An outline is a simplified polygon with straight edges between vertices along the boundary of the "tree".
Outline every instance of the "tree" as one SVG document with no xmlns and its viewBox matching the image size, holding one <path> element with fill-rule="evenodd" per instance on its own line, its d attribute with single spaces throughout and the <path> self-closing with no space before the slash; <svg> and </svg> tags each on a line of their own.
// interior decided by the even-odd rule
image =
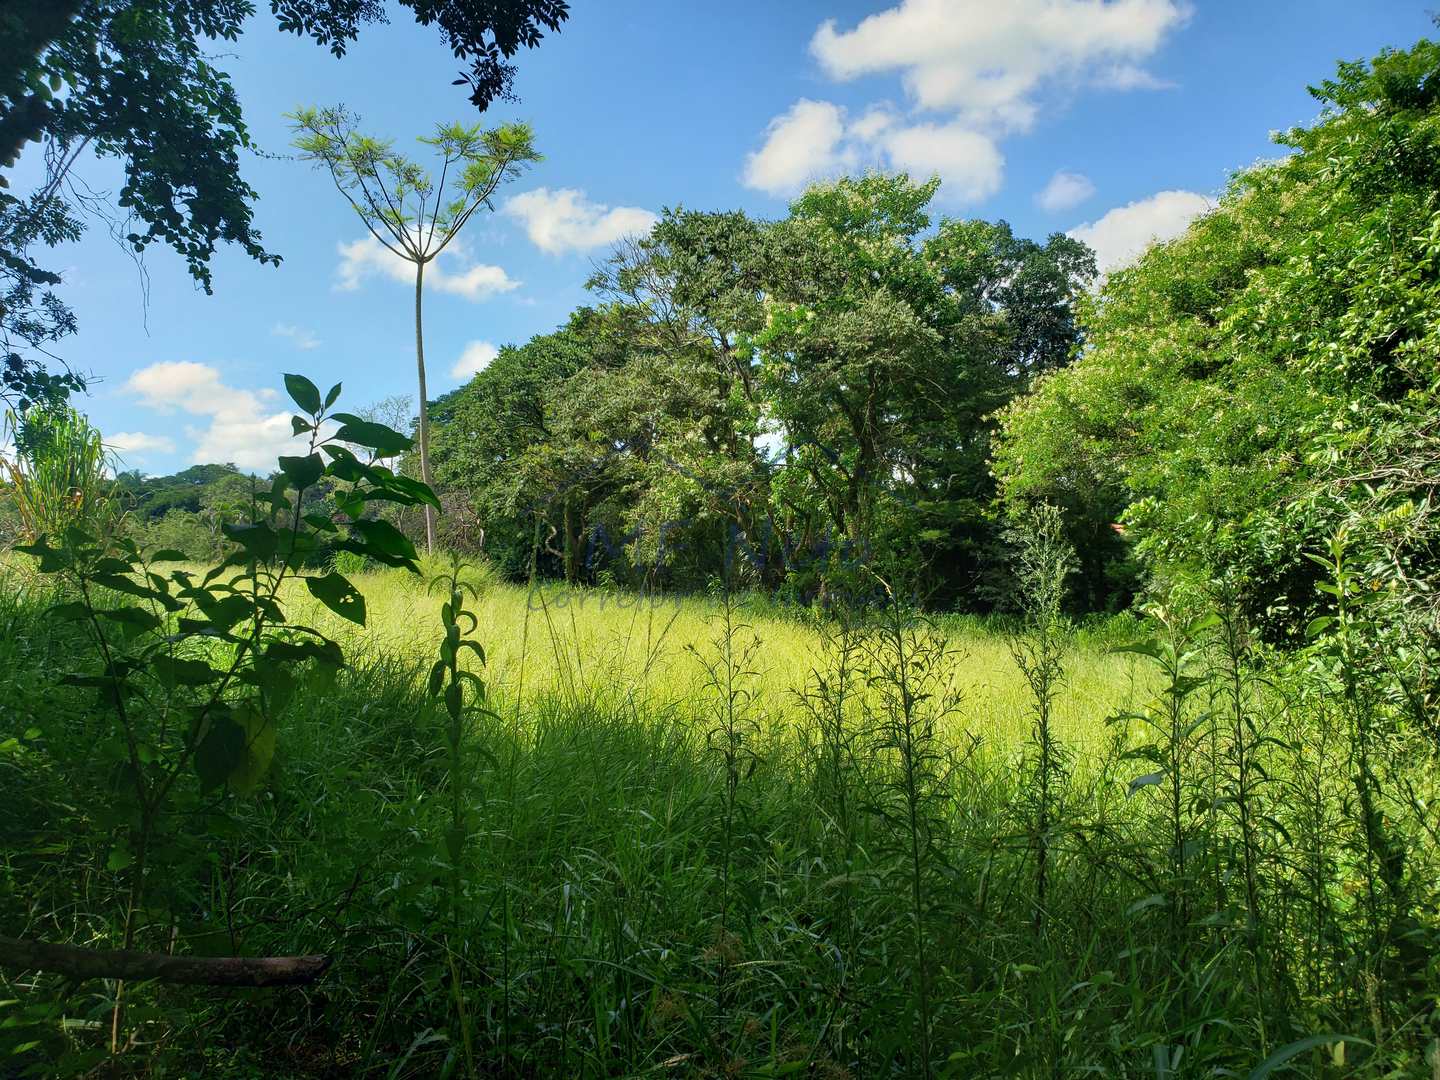
<svg viewBox="0 0 1440 1080">
<path fill-rule="evenodd" d="M 1299 635 L 1317 598 L 1318 567 L 1310 558 L 1343 526 L 1376 562 L 1377 580 L 1396 575 L 1415 602 L 1433 606 L 1438 526 L 1433 507 L 1440 446 L 1434 419 L 1440 409 L 1440 228 L 1440 46 L 1424 40 L 1408 51 L 1385 51 L 1369 63 L 1348 63 L 1312 92 L 1325 108 L 1318 122 L 1279 137 L 1294 154 L 1236 175 L 1215 211 L 1192 224 L 1187 233 L 1110 276 L 1100 295 L 1080 305 L 1087 346 L 1077 364 L 1042 378 L 1033 394 L 1007 409 L 996 464 L 1008 499 L 1054 498 L 1083 533 L 1087 523 L 1121 522 L 1157 582 L 1200 584 L 1225 571 L 1245 584 L 1244 613 L 1274 636 Z"/>
<path fill-rule="evenodd" d="M 525 166 L 539 160 L 528 124 L 509 124 L 486 131 L 479 126 L 438 125 L 434 136 L 418 140 L 438 152 L 443 162 L 438 181 L 414 162 L 396 152 L 390 142 L 359 134 L 357 117 L 342 108 L 302 109 L 290 115 L 301 155 L 327 169 L 335 185 L 375 239 L 394 256 L 415 267 L 415 324 L 419 411 L 418 444 L 422 480 L 430 485 L 429 426 L 422 314 L 424 267 L 444 251 L 481 206 L 491 208 L 490 198 L 500 186 L 518 176 Z M 427 551 L 435 547 L 435 512 L 427 503 L 425 513 Z"/>
<path fill-rule="evenodd" d="M 993 412 L 1044 372 L 1068 363 L 1080 340 L 1071 305 L 1094 275 L 1093 255 L 1080 243 L 1058 235 L 1042 243 L 1016 238 L 1006 223 L 941 220 L 931 233 L 928 207 L 936 186 L 878 174 L 812 188 L 780 222 L 760 222 L 741 214 L 667 210 L 648 235 L 622 243 L 589 282 L 605 305 L 578 313 L 569 326 L 502 355 L 437 409 L 437 485 L 464 490 L 487 515 L 510 573 L 526 570 L 536 522 L 555 554 L 540 570 L 593 575 L 603 568 L 638 579 L 699 588 L 722 573 L 733 582 L 737 559 L 750 584 L 805 597 L 836 583 L 845 562 L 878 559 L 884 571 L 909 570 L 936 599 L 987 607 L 995 597 L 974 587 L 1005 574 L 989 451 Z"/>
<path fill-rule="evenodd" d="M 1035 372 L 1065 364 L 1079 342 L 1069 305 L 1094 275 L 1093 255 L 1080 243 L 1057 235 L 1043 245 L 1015 238 L 1005 222 L 941 220 L 932 234 L 929 207 L 939 183 L 875 174 L 812 187 L 793 204 L 790 217 L 772 229 L 766 255 L 767 326 L 755 337 L 772 414 L 788 433 L 790 476 L 779 479 L 784 496 L 819 506 L 833 537 L 850 548 L 853 558 L 899 560 L 907 572 L 944 601 L 975 593 L 1000 563 L 988 457 L 993 413 L 1028 385 Z"/>
<path fill-rule="evenodd" d="M 176 250 L 203 289 L 212 289 L 210 262 L 218 243 L 233 243 L 262 263 L 278 263 L 251 222 L 255 193 L 240 176 L 240 151 L 253 148 L 233 86 L 205 52 L 208 41 L 236 41 L 256 9 L 251 0 L 10 0 L 0 8 L 0 189 L 27 142 L 45 142 L 47 174 L 38 191 L 23 197 L 0 190 L 0 344 L 5 347 L 4 394 L 19 404 L 61 396 L 84 385 L 74 376 L 48 376 L 44 348 L 75 329 L 73 316 L 52 292 L 60 277 L 36 264 L 30 249 L 76 238 L 82 226 L 76 205 L 104 213 L 94 200 L 66 199 L 68 174 L 84 151 L 121 160 L 125 173 L 118 204 L 128 220 L 111 224 L 138 255 L 158 241 Z M 497 98 L 510 98 L 517 49 L 537 45 L 545 30 L 556 31 L 568 16 L 567 0 L 400 0 L 423 26 L 438 25 L 447 46 L 470 67 L 457 81 L 470 85 L 472 101 L 481 111 Z M 380 0 L 271 0 L 271 9 L 281 30 L 310 37 L 340 57 L 363 25 L 386 21 Z"/>
</svg>

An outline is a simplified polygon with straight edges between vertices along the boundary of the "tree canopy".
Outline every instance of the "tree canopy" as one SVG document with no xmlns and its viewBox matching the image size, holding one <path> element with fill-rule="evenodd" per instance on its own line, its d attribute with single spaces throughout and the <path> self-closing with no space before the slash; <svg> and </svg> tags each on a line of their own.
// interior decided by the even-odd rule
<svg viewBox="0 0 1440 1080">
<path fill-rule="evenodd" d="M 1433 579 L 1435 531 L 1431 511 L 1440 453 L 1436 430 L 1440 313 L 1440 47 L 1426 40 L 1407 51 L 1385 51 L 1371 63 L 1349 63 L 1311 91 L 1325 109 L 1317 122 L 1279 136 L 1290 156 L 1237 174 L 1217 207 L 1177 240 L 1156 247 L 1080 304 L 1087 345 L 1078 363 L 1042 378 L 1035 393 L 1008 406 L 995 465 L 1009 499 L 1045 497 L 1064 503 L 1076 531 L 1093 533 L 1097 522 L 1120 522 L 1154 576 L 1163 581 L 1200 581 L 1226 571 L 1245 581 L 1251 607 L 1274 628 L 1303 626 L 1298 617 L 1313 601 L 1318 568 L 1310 558 L 1340 529 L 1375 558 L 1415 579 Z"/>
<path fill-rule="evenodd" d="M 140 254 L 157 242 L 179 253 L 196 282 L 208 292 L 213 286 L 210 262 L 219 243 L 235 244 L 261 263 L 278 263 L 252 220 L 257 193 L 241 176 L 241 152 L 255 149 L 232 84 L 207 51 L 209 41 L 237 41 L 256 8 L 249 0 L 17 0 L 0 11 L 0 188 L 27 142 L 45 142 L 47 176 L 39 190 L 25 197 L 0 190 L 0 343 L 5 350 L 4 390 L 22 403 L 82 386 L 79 379 L 44 375 L 45 350 L 74 329 L 74 318 L 54 291 L 60 277 L 37 263 L 33 250 L 79 236 L 83 224 L 74 203 L 64 197 L 66 176 L 82 152 L 117 159 L 125 172 L 117 201 L 125 223 L 116 231 Z M 469 65 L 456 81 L 467 85 L 478 110 L 512 94 L 514 54 L 559 28 L 570 12 L 566 0 L 401 0 L 422 26 L 437 26 L 456 58 Z M 365 25 L 386 21 L 379 0 L 274 0 L 270 7 L 280 29 L 310 38 L 340 57 Z"/>
<path fill-rule="evenodd" d="M 1002 575 L 993 482 L 987 467 L 991 414 L 1041 373 L 1066 363 L 1080 339 L 1070 304 L 1094 277 L 1094 258 L 1081 242 L 1056 234 L 1043 243 L 1017 238 L 1007 224 L 930 218 L 937 183 L 876 174 L 813 187 L 778 221 L 758 221 L 738 212 L 667 211 L 649 234 L 622 245 L 590 281 L 599 305 L 577 313 L 567 326 L 501 356 L 436 408 L 436 483 L 463 489 L 484 512 L 492 553 L 503 535 L 510 572 L 522 570 L 521 551 L 537 532 L 557 572 L 585 579 L 608 573 L 696 585 L 721 572 L 810 595 L 847 563 L 863 562 L 915 582 L 933 597 L 977 596 Z"/>
</svg>

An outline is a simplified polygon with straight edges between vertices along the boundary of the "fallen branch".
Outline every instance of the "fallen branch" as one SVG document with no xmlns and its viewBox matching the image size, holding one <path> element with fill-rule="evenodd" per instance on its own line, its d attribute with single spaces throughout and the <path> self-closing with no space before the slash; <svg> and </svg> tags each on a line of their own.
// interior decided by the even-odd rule
<svg viewBox="0 0 1440 1080">
<path fill-rule="evenodd" d="M 176 984 L 245 987 L 270 987 L 303 985 L 313 982 L 329 968 L 332 957 L 321 955 L 282 957 L 200 957 L 122 950 L 98 950 L 74 946 L 42 943 L 0 936 L 0 968 L 47 971 L 76 979 L 106 978 L 132 981 L 153 980 Z"/>
</svg>

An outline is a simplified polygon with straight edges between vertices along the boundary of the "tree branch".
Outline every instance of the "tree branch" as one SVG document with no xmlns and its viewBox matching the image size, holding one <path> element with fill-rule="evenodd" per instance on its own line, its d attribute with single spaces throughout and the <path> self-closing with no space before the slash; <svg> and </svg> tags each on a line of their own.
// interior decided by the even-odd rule
<svg viewBox="0 0 1440 1080">
<path fill-rule="evenodd" d="M 276 957 L 193 957 L 124 950 L 98 950 L 75 946 L 42 943 L 0 936 L 0 968 L 47 971 L 75 979 L 157 980 L 174 984 L 243 987 L 272 987 L 306 985 L 320 977 L 331 966 L 332 958 L 327 955 Z"/>
</svg>

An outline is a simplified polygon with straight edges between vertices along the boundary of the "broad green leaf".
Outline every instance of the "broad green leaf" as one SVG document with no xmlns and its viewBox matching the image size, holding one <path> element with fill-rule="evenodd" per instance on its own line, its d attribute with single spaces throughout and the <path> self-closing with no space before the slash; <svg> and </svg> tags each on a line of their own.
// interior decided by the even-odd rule
<svg viewBox="0 0 1440 1080">
<path fill-rule="evenodd" d="M 220 677 L 220 672 L 213 669 L 205 662 L 198 660 L 172 657 L 164 652 L 151 657 L 150 664 L 160 682 L 168 687 L 179 686 L 201 686 L 214 681 Z"/>
<path fill-rule="evenodd" d="M 334 418 L 342 424 L 332 437 L 336 441 L 357 445 L 374 451 L 379 457 L 391 457 L 405 452 L 413 446 L 413 440 L 384 425 L 349 414 L 336 414 Z"/>
<path fill-rule="evenodd" d="M 229 715 L 213 717 L 195 750 L 194 765 L 203 790 L 209 791 L 221 787 L 244 764 L 247 752 L 247 731 Z"/>
<path fill-rule="evenodd" d="M 243 547 L 248 554 L 262 561 L 273 559 L 278 549 L 278 537 L 272 528 L 264 522 L 233 525 L 222 525 L 222 533 L 230 539 Z"/>
<path fill-rule="evenodd" d="M 336 614 L 361 626 L 366 624 L 366 607 L 364 597 L 343 574 L 332 573 L 317 577 L 305 577 L 309 592 Z"/>
<path fill-rule="evenodd" d="M 325 467 L 323 460 L 317 452 L 306 456 L 279 456 L 278 461 L 279 467 L 297 490 L 304 490 L 315 484 L 324 473 Z"/>
<path fill-rule="evenodd" d="M 235 721 L 244 734 L 243 750 L 238 763 L 226 779 L 233 790 L 240 793 L 250 793 L 257 789 L 273 760 L 276 742 L 276 731 L 274 723 L 256 708 L 248 706 L 235 711 Z"/>
<path fill-rule="evenodd" d="M 1279 1048 L 1248 1074 L 1247 1080 L 1262 1080 L 1276 1069 L 1309 1050 L 1342 1042 L 1368 1046 L 1372 1044 L 1353 1036 L 1327 1033 L 1308 1036 Z"/>
<path fill-rule="evenodd" d="M 284 377 L 284 384 L 293 401 L 302 411 L 311 416 L 318 415 L 323 410 L 319 390 L 309 379 L 302 375 L 286 373 Z"/>
</svg>

